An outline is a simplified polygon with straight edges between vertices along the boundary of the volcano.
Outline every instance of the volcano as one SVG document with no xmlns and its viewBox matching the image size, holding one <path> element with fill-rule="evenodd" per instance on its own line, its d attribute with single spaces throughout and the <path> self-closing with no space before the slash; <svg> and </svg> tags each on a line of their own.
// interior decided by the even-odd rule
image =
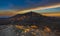
<svg viewBox="0 0 60 36">
<path fill-rule="evenodd" d="M 41 14 L 40 13 L 32 12 L 32 11 L 31 12 L 25 13 L 24 14 L 18 14 L 4 20 L 1 22 L 6 21 L 6 22 L 3 23 L 4 24 L 7 23 L 7 24 L 14 24 L 15 25 L 15 24 L 19 24 L 19 25 L 38 25 L 39 26 L 39 25 L 49 25 L 50 26 L 50 25 L 60 25 L 60 22 L 59 21 L 60 21 L 60 18 L 57 17 L 49 17 L 49 16 L 45 16 Z M 8 23 L 7 22 L 8 22 Z M 2 23 L 1 24 L 2 24 Z"/>
<path fill-rule="evenodd" d="M 47 17 L 42 15 L 31 11 L 31 12 L 26 13 L 22 14 L 18 14 L 14 16 L 13 16 L 10 18 L 11 24 L 15 24 L 26 25 L 37 25 L 41 23 L 42 23 L 43 19 L 45 19 Z"/>
<path fill-rule="evenodd" d="M 1 21 L 0 20 L 0 25 L 3 25 L 1 24 L 5 25 L 9 24 L 8 25 L 10 24 L 15 25 L 26 25 L 24 26 L 31 25 L 44 26 L 50 26 L 51 28 L 54 27 L 56 28 L 57 26 L 57 28 L 60 27 L 60 17 L 53 17 L 45 16 L 39 13 L 33 12 L 32 11 L 27 13 L 22 14 L 18 14 L 13 16 L 9 18 L 4 19 L 6 18 L 0 19 Z"/>
</svg>

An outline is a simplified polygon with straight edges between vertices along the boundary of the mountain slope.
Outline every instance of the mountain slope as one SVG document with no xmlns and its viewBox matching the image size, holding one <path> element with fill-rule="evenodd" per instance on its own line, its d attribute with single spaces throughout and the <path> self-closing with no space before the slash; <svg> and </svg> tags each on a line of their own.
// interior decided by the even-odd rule
<svg viewBox="0 0 60 36">
<path fill-rule="evenodd" d="M 59 19 L 55 17 L 48 17 L 34 12 L 27 12 L 29 13 L 22 14 L 18 14 L 10 18 L 10 20 L 11 22 L 9 23 L 14 24 L 27 25 L 50 25 L 55 23 L 59 24 L 58 20 L 59 22 L 60 20 L 60 19 Z"/>
<path fill-rule="evenodd" d="M 0 19 L 0 24 L 4 24 L 4 25 L 8 24 L 9 25 L 10 24 L 15 25 L 19 24 L 17 25 L 26 25 L 24 26 L 31 25 L 44 26 L 50 26 L 51 28 L 56 27 L 54 28 L 58 27 L 56 28 L 60 27 L 60 17 L 50 17 L 42 15 L 38 13 L 32 12 L 27 12 L 29 13 L 22 14 L 18 14 L 9 18 L 4 19 Z"/>
</svg>

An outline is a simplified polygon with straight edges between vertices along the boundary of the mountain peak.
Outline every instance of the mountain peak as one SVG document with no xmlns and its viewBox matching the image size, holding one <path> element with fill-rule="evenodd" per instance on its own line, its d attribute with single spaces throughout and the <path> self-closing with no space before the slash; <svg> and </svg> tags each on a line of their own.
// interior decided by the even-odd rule
<svg viewBox="0 0 60 36">
<path fill-rule="evenodd" d="M 26 14 L 37 15 L 42 15 L 36 12 L 31 11 L 27 13 L 24 14 Z"/>
<path fill-rule="evenodd" d="M 16 17 L 27 16 L 44 16 L 40 14 L 32 11 L 22 14 L 18 14 L 12 17 Z"/>
</svg>

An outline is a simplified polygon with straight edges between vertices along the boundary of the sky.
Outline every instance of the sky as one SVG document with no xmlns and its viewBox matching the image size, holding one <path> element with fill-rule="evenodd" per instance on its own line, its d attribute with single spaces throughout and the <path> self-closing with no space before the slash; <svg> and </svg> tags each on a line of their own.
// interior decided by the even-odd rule
<svg viewBox="0 0 60 36">
<path fill-rule="evenodd" d="M 60 0 L 0 0 L 0 14 L 1 16 L 4 15 L 3 11 L 4 12 L 8 11 L 7 12 L 9 11 L 9 13 L 15 12 L 14 13 L 15 15 L 17 11 L 17 13 L 22 13 L 26 12 L 33 11 L 40 13 L 51 12 L 60 12 Z M 7 13 L 7 15 L 8 15 L 8 14 Z M 10 15 L 11 14 L 9 14 L 9 15 Z M 1 12 L 1 11 L 2 11 L 2 12 Z M 5 14 L 6 15 L 6 13 Z"/>
<path fill-rule="evenodd" d="M 50 6 L 59 4 L 60 6 L 60 0 L 0 0 L 0 10 L 13 10 L 11 9 L 15 10 L 13 9 L 18 10 L 23 10 L 21 9 L 25 10 L 23 9 L 28 9 L 40 7 Z M 59 8 L 58 7 L 58 9 L 59 9 Z"/>
</svg>

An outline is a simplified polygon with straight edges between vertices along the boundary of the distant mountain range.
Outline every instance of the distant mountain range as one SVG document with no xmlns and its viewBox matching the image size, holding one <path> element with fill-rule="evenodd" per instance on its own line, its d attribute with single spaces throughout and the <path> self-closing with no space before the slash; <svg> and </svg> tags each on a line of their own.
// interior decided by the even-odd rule
<svg viewBox="0 0 60 36">
<path fill-rule="evenodd" d="M 15 25 L 16 24 L 23 25 L 27 26 L 25 25 L 32 25 L 43 26 L 47 26 L 54 27 L 52 26 L 56 27 L 60 27 L 60 17 L 52 17 L 41 15 L 40 13 L 36 13 L 31 11 L 32 12 L 30 12 L 23 14 L 18 14 L 9 18 L 1 18 L 0 21 L 1 26 L 3 24 L 4 25 L 8 24 L 12 24 Z"/>
</svg>

